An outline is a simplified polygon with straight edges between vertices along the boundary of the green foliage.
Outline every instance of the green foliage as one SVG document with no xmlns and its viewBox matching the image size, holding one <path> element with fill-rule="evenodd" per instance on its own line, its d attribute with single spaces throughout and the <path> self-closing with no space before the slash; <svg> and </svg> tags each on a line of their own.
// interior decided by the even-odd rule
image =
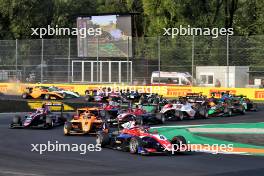
<svg viewBox="0 0 264 176">
<path fill-rule="evenodd" d="M 254 37 L 247 37 L 254 35 L 263 35 L 264 29 L 264 1 L 258 0 L 96 0 L 14 0 L 0 0 L 0 39 L 25 39 L 38 38 L 38 36 L 31 36 L 31 28 L 44 27 L 48 25 L 63 27 L 76 27 L 76 17 L 80 14 L 125 13 L 137 13 L 133 18 L 133 22 L 134 50 L 136 58 L 143 58 L 156 60 L 158 56 L 157 51 L 157 47 L 158 43 L 157 36 L 162 36 L 164 32 L 163 28 L 185 26 L 207 28 L 205 27 L 214 28 L 227 28 L 231 27 L 234 28 L 234 35 L 245 37 L 230 38 L 230 65 L 256 65 L 260 63 L 263 65 L 263 51 L 264 47 L 262 38 Z M 175 39 L 167 38 L 161 38 L 161 54 L 163 69 L 172 70 L 170 65 L 176 65 L 179 70 L 180 66 L 191 65 L 192 37 L 176 37 Z M 207 37 L 195 37 L 195 64 L 200 65 L 225 65 L 226 49 L 226 37 L 221 37 L 214 39 Z M 58 36 L 47 36 L 46 38 L 58 38 Z M 238 58 L 240 58 L 241 62 L 237 62 Z M 149 37 L 144 39 L 143 37 Z"/>
</svg>

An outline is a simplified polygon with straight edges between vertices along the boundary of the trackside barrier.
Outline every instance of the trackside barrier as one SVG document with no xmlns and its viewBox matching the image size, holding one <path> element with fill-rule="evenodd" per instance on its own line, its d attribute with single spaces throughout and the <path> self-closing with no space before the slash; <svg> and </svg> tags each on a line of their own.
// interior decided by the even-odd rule
<svg viewBox="0 0 264 176">
<path fill-rule="evenodd" d="M 196 93 L 201 92 L 206 96 L 210 97 L 212 92 L 230 91 L 230 93 L 240 95 L 245 95 L 249 98 L 253 100 L 264 100 L 264 89 L 252 88 L 228 88 L 222 87 L 218 88 L 212 87 L 189 87 L 167 86 L 133 86 L 122 84 L 107 84 L 89 85 L 67 84 L 34 84 L 12 83 L 0 83 L 0 92 L 4 94 L 20 95 L 24 91 L 26 87 L 41 86 L 41 85 L 46 86 L 56 86 L 60 88 L 77 92 L 81 95 L 84 95 L 85 90 L 90 89 L 98 89 L 106 87 L 116 91 L 125 90 L 129 89 L 132 91 L 138 90 L 138 92 L 143 93 L 157 93 L 169 98 L 184 96 L 188 93 Z"/>
</svg>

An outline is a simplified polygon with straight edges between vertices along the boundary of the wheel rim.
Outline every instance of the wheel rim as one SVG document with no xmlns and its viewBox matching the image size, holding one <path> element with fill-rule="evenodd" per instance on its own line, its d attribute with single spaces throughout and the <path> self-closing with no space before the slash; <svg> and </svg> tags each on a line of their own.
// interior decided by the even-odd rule
<svg viewBox="0 0 264 176">
<path fill-rule="evenodd" d="M 229 116 L 233 115 L 232 114 L 232 112 L 231 108 L 228 112 Z"/>
<path fill-rule="evenodd" d="M 137 142 L 133 140 L 133 141 L 130 142 L 130 152 L 135 153 L 137 150 Z"/>
<path fill-rule="evenodd" d="M 97 136 L 96 139 L 96 144 L 102 144 L 102 140 L 100 136 Z"/>
<path fill-rule="evenodd" d="M 182 120 L 183 120 L 184 116 L 183 118 L 183 113 L 179 113 L 179 119 Z"/>
<path fill-rule="evenodd" d="M 65 126 L 64 129 L 64 134 L 68 134 L 67 126 Z"/>
<path fill-rule="evenodd" d="M 165 121 L 165 117 L 163 115 L 161 119 L 162 121 L 163 124 Z"/>
<path fill-rule="evenodd" d="M 208 118 L 208 111 L 206 110 L 205 109 L 204 114 L 205 118 Z"/>
</svg>

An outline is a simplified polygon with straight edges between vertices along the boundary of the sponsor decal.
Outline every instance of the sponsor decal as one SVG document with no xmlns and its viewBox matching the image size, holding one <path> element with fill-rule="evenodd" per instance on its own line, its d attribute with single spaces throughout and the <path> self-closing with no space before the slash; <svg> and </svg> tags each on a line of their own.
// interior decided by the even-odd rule
<svg viewBox="0 0 264 176">
<path fill-rule="evenodd" d="M 255 91 L 255 97 L 253 97 L 259 99 L 264 98 L 264 91 Z"/>
<path fill-rule="evenodd" d="M 168 87 L 167 90 L 167 95 L 170 96 L 177 96 L 175 97 L 182 96 L 186 96 L 187 93 L 191 93 L 192 91 L 192 89 L 182 89 L 170 87 Z"/>
<path fill-rule="evenodd" d="M 8 85 L 0 85 L 0 92 L 7 92 L 8 88 Z"/>
</svg>

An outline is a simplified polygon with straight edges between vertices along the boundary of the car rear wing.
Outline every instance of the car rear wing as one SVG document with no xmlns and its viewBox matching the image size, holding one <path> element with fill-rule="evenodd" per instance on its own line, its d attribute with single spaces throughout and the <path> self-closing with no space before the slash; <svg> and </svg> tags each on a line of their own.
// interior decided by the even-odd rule
<svg viewBox="0 0 264 176">
<path fill-rule="evenodd" d="M 47 106 L 63 106 L 63 103 L 59 102 L 45 102 L 44 104 Z"/>
<path fill-rule="evenodd" d="M 60 102 L 44 102 L 42 106 L 56 107 L 60 107 L 60 108 L 61 116 L 64 110 L 64 104 Z"/>
</svg>

